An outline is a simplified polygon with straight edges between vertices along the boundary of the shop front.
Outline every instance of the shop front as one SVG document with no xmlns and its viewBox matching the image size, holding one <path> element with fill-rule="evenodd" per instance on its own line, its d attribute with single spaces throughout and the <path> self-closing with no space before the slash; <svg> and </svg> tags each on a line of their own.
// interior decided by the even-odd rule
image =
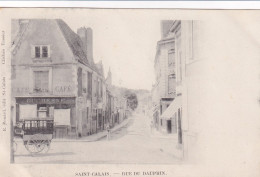
<svg viewBox="0 0 260 177">
<path fill-rule="evenodd" d="M 50 119 L 54 119 L 54 138 L 67 138 L 71 136 L 76 136 L 76 113 L 75 108 L 76 106 L 75 97 L 16 97 L 16 122 L 28 119 L 40 119 L 38 118 L 45 119 L 43 118 Z"/>
<path fill-rule="evenodd" d="M 179 117 L 178 112 L 181 107 L 181 97 L 176 97 L 163 113 L 160 117 L 161 127 L 161 131 L 165 133 L 170 133 L 168 134 L 174 133 L 172 134 L 179 133 L 177 134 L 181 133 L 182 130 L 177 128 L 181 128 L 181 124 L 179 121 Z M 178 117 L 178 121 L 177 119 Z"/>
<path fill-rule="evenodd" d="M 156 128 L 157 131 L 159 128 L 159 110 L 158 106 L 155 106 L 153 109 L 153 124 L 154 128 Z"/>
</svg>

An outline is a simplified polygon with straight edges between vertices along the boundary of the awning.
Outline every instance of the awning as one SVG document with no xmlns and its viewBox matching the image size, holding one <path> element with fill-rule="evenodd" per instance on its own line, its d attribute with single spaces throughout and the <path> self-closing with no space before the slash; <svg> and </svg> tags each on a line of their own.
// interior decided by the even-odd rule
<svg viewBox="0 0 260 177">
<path fill-rule="evenodd" d="M 159 109 L 159 107 L 158 106 L 154 106 L 152 109 L 152 113 L 155 114 Z"/>
<path fill-rule="evenodd" d="M 175 98 L 169 106 L 163 113 L 160 117 L 163 119 L 167 119 L 167 120 L 171 118 L 178 110 L 180 107 L 181 109 L 182 104 L 181 103 L 181 96 L 179 96 Z"/>
</svg>

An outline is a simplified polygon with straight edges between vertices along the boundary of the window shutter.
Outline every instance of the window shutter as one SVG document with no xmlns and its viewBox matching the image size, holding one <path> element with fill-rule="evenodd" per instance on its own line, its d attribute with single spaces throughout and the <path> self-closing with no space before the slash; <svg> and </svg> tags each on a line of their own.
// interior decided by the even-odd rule
<svg viewBox="0 0 260 177">
<path fill-rule="evenodd" d="M 51 50 L 50 49 L 50 45 L 48 45 L 48 58 L 50 58 Z"/>
<path fill-rule="evenodd" d="M 35 58 L 35 46 L 31 45 L 31 58 Z"/>
</svg>

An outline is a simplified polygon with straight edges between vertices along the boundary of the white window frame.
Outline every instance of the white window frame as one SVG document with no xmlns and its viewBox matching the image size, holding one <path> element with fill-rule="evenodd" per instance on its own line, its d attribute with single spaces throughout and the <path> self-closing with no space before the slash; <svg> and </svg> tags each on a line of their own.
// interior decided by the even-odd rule
<svg viewBox="0 0 260 177">
<path fill-rule="evenodd" d="M 168 52 L 168 67 L 172 67 L 171 66 L 175 67 L 175 50 L 174 49 L 170 49 Z M 171 53 L 173 58 L 171 60 L 170 58 Z M 170 62 L 171 61 L 171 64 Z"/>
<path fill-rule="evenodd" d="M 50 49 L 50 45 L 31 45 L 31 57 L 34 59 L 49 59 L 50 57 L 50 53 L 51 53 Z M 43 47 L 47 47 L 48 51 L 48 56 L 47 57 L 43 57 Z M 36 47 L 40 47 L 40 57 L 36 57 L 36 53 L 35 49 Z"/>
<path fill-rule="evenodd" d="M 30 80 L 29 79 L 30 84 L 29 82 L 30 88 L 30 93 L 37 93 L 35 92 L 34 91 L 35 81 L 34 76 L 34 72 L 39 71 L 48 71 L 48 92 L 45 93 L 52 93 L 52 67 L 33 67 L 35 68 L 30 68 L 30 78 L 29 76 Z"/>
<path fill-rule="evenodd" d="M 176 74 L 175 73 L 173 74 L 168 75 L 168 94 L 174 94 L 175 92 L 174 88 L 173 86 L 173 91 L 170 91 L 170 78 L 173 78 L 176 82 Z"/>
</svg>

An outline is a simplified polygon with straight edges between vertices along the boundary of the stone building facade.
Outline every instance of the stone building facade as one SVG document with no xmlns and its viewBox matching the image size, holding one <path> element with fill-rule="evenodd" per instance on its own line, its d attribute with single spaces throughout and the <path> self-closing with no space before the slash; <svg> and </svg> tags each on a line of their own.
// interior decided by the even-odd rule
<svg viewBox="0 0 260 177">
<path fill-rule="evenodd" d="M 175 20 L 169 30 L 168 35 L 174 37 L 175 41 L 175 60 L 176 82 L 176 96 L 169 107 L 169 111 L 165 112 L 166 116 L 175 115 L 176 119 L 177 130 L 178 140 L 178 146 L 183 153 L 183 157 L 187 159 L 194 159 L 196 155 L 194 152 L 196 145 L 199 124 L 200 124 L 199 118 L 200 118 L 199 106 L 197 102 L 198 95 L 202 95 L 201 90 L 203 90 L 199 87 L 202 76 L 200 71 L 198 69 L 202 65 L 203 61 L 201 57 L 201 41 L 203 37 L 203 33 L 202 32 L 203 26 L 200 21 L 195 21 L 189 20 L 185 21 Z"/>
<path fill-rule="evenodd" d="M 170 32 L 175 36 L 176 42 L 175 49 L 176 47 L 176 72 L 177 70 L 176 79 L 177 84 L 176 89 L 177 97 L 180 102 L 175 108 L 174 110 L 177 114 L 178 122 L 178 142 L 182 145 L 184 158 L 190 159 L 194 159 L 197 154 L 192 152 L 196 146 L 197 136 L 199 131 L 198 128 L 200 123 L 199 119 L 200 115 L 198 110 L 200 109 L 196 99 L 198 95 L 202 95 L 201 90 L 203 90 L 199 87 L 201 80 L 203 77 L 198 69 L 202 65 L 203 61 L 201 57 L 201 49 L 202 45 L 201 41 L 203 37 L 203 33 L 200 31 L 204 28 L 200 21 L 190 21 L 175 21 L 170 30 Z"/>
<path fill-rule="evenodd" d="M 53 118 L 55 125 L 54 137 L 59 138 L 65 138 L 69 137 L 73 138 L 85 136 L 101 131 L 105 129 L 105 124 L 109 118 L 106 114 L 107 110 L 107 91 L 102 62 L 95 64 L 93 58 L 93 44 L 92 29 L 83 27 L 77 30 L 77 33 L 73 32 L 67 24 L 63 20 L 57 19 L 27 19 L 22 20 L 12 20 L 12 59 L 11 63 L 12 69 L 11 83 L 12 91 L 12 111 L 15 113 L 13 119 L 15 123 L 25 119 L 48 118 Z"/>
<path fill-rule="evenodd" d="M 167 29 L 162 28 L 163 40 L 159 41 L 159 45 L 163 41 L 171 39 L 173 41 L 171 46 L 173 50 L 173 65 L 168 65 L 170 68 L 165 67 L 165 61 L 158 57 L 161 52 L 158 47 L 155 61 L 156 83 L 152 90 L 152 98 L 154 106 L 154 117 L 155 125 L 158 124 L 159 130 L 163 130 L 164 127 L 169 128 L 168 122 L 170 122 L 172 127 L 171 132 L 177 135 L 177 148 L 181 151 L 182 157 L 190 159 L 195 158 L 194 148 L 196 145 L 199 130 L 198 130 L 200 119 L 199 111 L 199 106 L 196 102 L 197 95 L 202 95 L 200 86 L 198 87 L 202 78 L 201 73 L 198 69 L 200 65 L 202 65 L 203 61 L 201 57 L 201 50 L 203 34 L 202 32 L 203 26 L 200 21 L 186 21 L 175 20 L 171 21 L 165 21 Z M 167 83 L 161 75 L 165 75 L 174 73 L 175 78 L 172 82 L 174 88 L 174 92 L 173 96 L 169 95 L 165 92 Z M 159 105 L 158 100 L 162 100 Z M 164 61 L 163 64 L 158 61 Z M 164 95 L 167 98 L 163 98 Z"/>
<path fill-rule="evenodd" d="M 175 127 L 172 127 L 171 121 L 168 121 L 164 119 L 161 119 L 161 116 L 171 103 L 175 97 L 176 93 L 176 85 L 175 62 L 175 40 L 173 36 L 168 34 L 170 28 L 173 22 L 173 21 L 168 20 L 161 22 L 161 33 L 162 31 L 161 40 L 157 44 L 157 48 L 154 65 L 156 80 L 152 90 L 153 96 L 152 95 L 153 100 L 153 104 L 154 108 L 153 117 L 154 126 L 159 130 L 170 133 L 173 133 L 172 129 L 175 129 Z"/>
</svg>

